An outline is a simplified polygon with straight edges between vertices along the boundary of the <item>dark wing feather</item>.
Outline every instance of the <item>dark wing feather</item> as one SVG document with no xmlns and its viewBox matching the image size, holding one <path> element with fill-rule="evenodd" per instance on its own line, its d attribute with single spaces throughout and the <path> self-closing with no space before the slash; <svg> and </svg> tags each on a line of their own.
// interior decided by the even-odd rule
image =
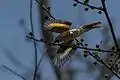
<svg viewBox="0 0 120 80">
<path fill-rule="evenodd" d="M 62 67 L 63 66 L 68 62 L 69 62 L 76 50 L 75 48 L 71 47 L 59 47 L 58 50 L 60 49 L 63 51 L 58 52 L 57 50 L 57 53 L 53 60 L 53 64 L 58 67 Z M 74 45 L 75 44 L 69 43 L 70 44 Z M 63 49 L 61 49 L 61 48 L 62 48 Z"/>
</svg>

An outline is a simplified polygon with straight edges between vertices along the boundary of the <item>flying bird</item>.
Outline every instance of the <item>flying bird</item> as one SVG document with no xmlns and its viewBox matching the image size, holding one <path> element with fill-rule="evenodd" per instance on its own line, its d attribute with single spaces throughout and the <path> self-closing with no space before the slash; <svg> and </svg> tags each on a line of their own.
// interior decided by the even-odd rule
<svg viewBox="0 0 120 80">
<path fill-rule="evenodd" d="M 80 36 L 86 32 L 95 28 L 100 28 L 100 26 L 96 26 L 102 23 L 100 22 L 95 22 L 90 24 L 86 24 L 74 29 L 70 29 L 70 28 L 72 24 L 71 22 L 63 20 L 56 19 L 54 20 L 50 20 L 46 21 L 44 25 L 43 24 L 44 29 L 47 29 L 45 30 L 57 33 L 61 33 L 56 37 L 54 42 L 63 42 L 59 44 L 62 46 L 58 47 L 56 54 L 53 59 L 53 62 L 54 66 L 61 67 L 67 63 L 71 59 L 77 48 L 75 47 L 75 43 L 73 42 L 76 37 Z"/>
</svg>

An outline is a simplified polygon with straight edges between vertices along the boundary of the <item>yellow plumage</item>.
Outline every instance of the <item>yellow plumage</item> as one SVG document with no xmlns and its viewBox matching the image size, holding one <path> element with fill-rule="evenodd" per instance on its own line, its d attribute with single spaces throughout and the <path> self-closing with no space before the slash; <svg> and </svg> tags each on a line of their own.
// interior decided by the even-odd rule
<svg viewBox="0 0 120 80">
<path fill-rule="evenodd" d="M 48 26 L 61 28 L 69 28 L 69 26 L 65 24 L 57 23 L 52 23 L 48 25 Z"/>
<path fill-rule="evenodd" d="M 52 32 L 61 33 L 65 31 L 69 30 L 72 24 L 72 23 L 68 21 L 61 20 L 55 19 L 57 20 L 50 20 L 46 21 L 44 25 L 43 24 L 44 29 L 45 29 Z"/>
</svg>

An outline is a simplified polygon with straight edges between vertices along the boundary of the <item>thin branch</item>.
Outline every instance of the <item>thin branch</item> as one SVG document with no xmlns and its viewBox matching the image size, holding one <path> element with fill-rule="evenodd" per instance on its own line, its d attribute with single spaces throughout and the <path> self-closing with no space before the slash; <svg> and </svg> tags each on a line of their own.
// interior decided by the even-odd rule
<svg viewBox="0 0 120 80">
<path fill-rule="evenodd" d="M 113 64 L 112 67 L 112 69 L 119 58 L 120 56 L 120 51 L 119 53 L 120 49 L 119 51 L 119 45 L 118 45 L 116 37 L 114 31 L 113 26 L 108 13 L 106 7 L 105 0 L 101 0 L 102 6 L 103 6 L 103 10 L 105 14 L 107 20 L 110 27 L 110 29 L 114 42 L 115 45 L 118 52 L 118 55 Z"/>
<path fill-rule="evenodd" d="M 119 80 L 120 78 L 120 76 L 114 71 L 112 70 L 114 69 L 110 69 L 112 68 L 108 66 L 103 60 L 99 59 L 94 55 L 89 52 L 90 55 L 102 64 L 110 70 Z"/>
<path fill-rule="evenodd" d="M 42 55 L 38 63 L 37 68 L 38 69 L 42 61 L 45 56 L 45 54 L 42 54 Z"/>
<path fill-rule="evenodd" d="M 24 80 L 27 80 L 25 78 L 16 72 L 4 65 L 1 65 L 1 67 L 2 67 L 13 73 L 15 75 L 19 77 Z"/>
<path fill-rule="evenodd" d="M 45 54 L 42 54 L 42 55 L 39 61 L 38 60 L 38 64 L 36 68 L 36 74 L 38 70 L 38 68 L 39 68 L 42 61 L 45 56 Z"/>
<path fill-rule="evenodd" d="M 99 57 L 93 54 L 89 51 L 88 50 L 89 55 L 90 55 L 95 59 L 105 66 L 107 68 L 115 75 L 116 75 L 117 78 L 120 79 L 119 75 L 111 69 L 112 68 L 108 66 L 104 61 L 99 58 L 97 58 Z M 85 46 L 81 43 L 80 45 L 83 47 Z M 78 42 L 80 43 L 79 40 Z"/>
<path fill-rule="evenodd" d="M 89 4 L 86 4 L 80 1 L 76 0 L 73 0 L 76 2 L 80 4 L 88 7 L 92 9 L 95 9 L 103 11 L 104 10 L 100 7 L 96 7 Z"/>
<path fill-rule="evenodd" d="M 45 11 L 46 11 L 46 12 L 51 18 L 55 20 L 55 16 L 54 18 L 50 12 L 50 10 L 48 10 L 48 8 L 44 5 L 43 5 L 37 0 L 36 1 L 41 8 Z"/>
<path fill-rule="evenodd" d="M 57 43 L 53 43 L 47 42 L 41 39 L 41 40 L 36 39 L 28 36 L 26 36 L 27 38 L 32 39 L 39 42 L 43 42 L 49 45 L 49 46 L 54 45 L 52 46 L 56 46 L 69 47 L 74 47 L 72 46 L 64 46 L 60 44 Z M 81 47 L 76 45 L 75 47 L 78 48 L 88 50 L 92 51 L 96 51 L 98 50 L 97 49 L 94 49 L 85 47 Z M 98 49 L 99 52 L 108 52 L 117 53 L 117 52 L 110 50 L 112 51 L 108 50 L 104 50 L 100 49 L 99 51 Z M 77 39 L 77 41 L 78 41 L 78 40 Z M 82 46 L 83 46 L 83 45 L 82 44 Z"/>
<path fill-rule="evenodd" d="M 33 80 L 35 80 L 37 72 L 36 67 L 37 69 L 37 48 L 36 43 L 33 39 L 34 49 L 35 57 L 34 55 L 35 63 L 35 69 L 34 73 Z M 32 17 L 32 0 L 30 0 L 30 22 L 32 33 L 33 35 L 32 35 L 34 39 L 34 32 Z"/>
<path fill-rule="evenodd" d="M 105 1 L 103 0 L 101 0 L 103 6 L 103 10 L 105 14 L 107 20 L 110 27 L 111 33 L 116 47 L 117 51 L 119 51 L 119 45 L 118 45 L 116 37 L 114 31 L 113 26 L 108 13 L 106 8 Z"/>
</svg>

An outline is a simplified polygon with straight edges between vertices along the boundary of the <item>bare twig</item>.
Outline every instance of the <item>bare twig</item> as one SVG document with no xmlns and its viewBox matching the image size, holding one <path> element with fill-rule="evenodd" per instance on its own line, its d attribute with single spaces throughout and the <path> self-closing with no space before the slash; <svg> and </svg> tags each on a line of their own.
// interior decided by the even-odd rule
<svg viewBox="0 0 120 80">
<path fill-rule="evenodd" d="M 120 56 L 120 51 L 119 53 L 120 49 L 119 51 L 119 45 L 118 45 L 116 37 L 114 31 L 113 26 L 108 13 L 106 7 L 105 0 L 101 0 L 102 6 L 103 6 L 103 10 L 105 14 L 107 20 L 110 27 L 111 32 L 114 42 L 115 45 L 118 52 L 118 55 L 113 64 L 112 67 L 113 68 Z"/>
<path fill-rule="evenodd" d="M 83 5 L 93 9 L 95 9 L 103 11 L 104 10 L 100 7 L 96 7 L 89 4 L 86 4 L 77 0 L 73 0 L 76 2 Z"/>
<path fill-rule="evenodd" d="M 89 55 L 90 55 L 95 59 L 105 66 L 107 68 L 115 75 L 116 75 L 118 79 L 120 79 L 119 75 L 114 71 L 110 68 L 112 67 L 110 67 L 102 60 L 95 55 L 93 54 L 88 50 Z M 81 43 L 80 45 L 83 47 L 85 46 Z M 78 42 L 80 43 L 79 40 Z"/>
<path fill-rule="evenodd" d="M 34 48 L 35 54 L 34 58 L 35 60 L 35 69 L 34 73 L 33 80 L 35 80 L 37 72 L 37 68 L 36 70 L 37 66 L 37 50 L 36 43 L 33 39 Z M 32 33 L 33 34 L 32 36 L 34 39 L 34 31 L 32 18 L 32 0 L 30 0 L 30 22 Z"/>
<path fill-rule="evenodd" d="M 103 60 L 99 59 L 94 55 L 89 52 L 90 55 L 102 64 L 110 70 L 119 80 L 120 78 L 120 76 L 114 71 L 112 70 L 114 69 L 110 69 L 112 68 L 108 66 Z"/>
<path fill-rule="evenodd" d="M 45 54 L 42 54 L 42 55 L 38 63 L 37 68 L 38 69 L 42 61 L 45 56 Z"/>
<path fill-rule="evenodd" d="M 24 77 L 19 74 L 8 67 L 4 65 L 2 65 L 0 66 L 6 69 L 15 75 L 19 77 L 24 80 L 26 80 Z"/>
<path fill-rule="evenodd" d="M 52 43 L 44 41 L 43 39 L 39 40 L 28 36 L 26 36 L 27 38 L 32 39 L 36 41 L 45 43 L 51 46 L 51 45 L 56 46 L 69 47 L 74 47 L 72 46 L 64 46 L 60 44 L 56 43 Z M 75 45 L 76 49 L 77 48 L 88 50 L 93 51 L 97 51 L 97 50 L 97 49 L 87 48 L 88 47 L 83 47 L 83 46 L 82 42 L 80 45 L 82 45 L 82 47 Z M 99 51 L 98 49 L 99 52 L 108 52 L 117 53 L 117 52 L 110 50 L 104 50 L 100 49 Z M 77 39 L 77 41 L 78 41 L 78 40 Z"/>
<path fill-rule="evenodd" d="M 51 18 L 55 20 L 55 16 L 54 18 L 50 12 L 50 10 L 48 10 L 48 8 L 44 5 L 43 5 L 37 0 L 36 1 L 41 8 L 45 11 L 46 11 L 46 12 Z"/>
<path fill-rule="evenodd" d="M 116 47 L 117 51 L 119 51 L 119 45 L 118 45 L 116 37 L 114 31 L 113 26 L 108 13 L 106 8 L 105 1 L 103 0 L 101 0 L 103 6 L 103 10 L 105 14 L 107 20 L 110 27 L 111 33 Z"/>
</svg>

